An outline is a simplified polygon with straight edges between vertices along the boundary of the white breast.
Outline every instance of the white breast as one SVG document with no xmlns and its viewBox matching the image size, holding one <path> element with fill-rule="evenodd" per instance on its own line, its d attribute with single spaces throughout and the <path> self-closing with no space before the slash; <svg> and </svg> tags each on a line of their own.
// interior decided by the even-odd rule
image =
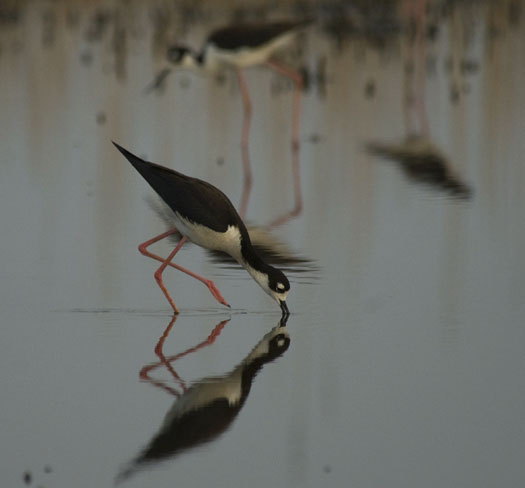
<svg viewBox="0 0 525 488">
<path fill-rule="evenodd" d="M 206 56 L 210 64 L 221 63 L 241 67 L 245 67 L 262 64 L 276 51 L 287 45 L 295 35 L 293 31 L 277 37 L 263 45 L 252 48 L 248 47 L 242 48 L 235 51 L 223 50 L 213 45 L 208 46 Z"/>
<path fill-rule="evenodd" d="M 241 235 L 239 229 L 233 226 L 229 226 L 226 232 L 219 232 L 212 230 L 205 226 L 191 222 L 183 218 L 179 213 L 175 212 L 174 219 L 176 228 L 191 241 L 196 244 L 207 249 L 225 252 L 238 261 L 241 259 Z"/>
<path fill-rule="evenodd" d="M 180 418 L 185 414 L 191 411 L 195 411 L 204 407 L 217 399 L 226 399 L 229 405 L 233 407 L 239 404 L 242 396 L 242 369 L 236 369 L 233 373 L 224 377 L 210 378 L 204 379 L 194 385 L 183 394 L 174 404 L 170 410 L 166 415 L 163 424 L 163 428 L 169 426 L 176 418 Z"/>
</svg>

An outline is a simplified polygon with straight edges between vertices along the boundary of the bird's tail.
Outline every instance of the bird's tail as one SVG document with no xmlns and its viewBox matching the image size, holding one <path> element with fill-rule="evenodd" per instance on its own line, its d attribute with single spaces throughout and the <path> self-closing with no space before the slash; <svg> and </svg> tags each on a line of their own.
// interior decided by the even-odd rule
<svg viewBox="0 0 525 488">
<path fill-rule="evenodd" d="M 115 146 L 141 175 L 152 187 L 153 189 L 163 197 L 162 190 L 164 185 L 163 184 L 162 178 L 166 173 L 175 174 L 177 173 L 172 170 L 151 162 L 144 160 L 112 141 Z"/>
<path fill-rule="evenodd" d="M 140 173 L 141 169 L 150 164 L 132 153 L 113 141 L 112 142 L 114 145 L 126 158 Z"/>
</svg>

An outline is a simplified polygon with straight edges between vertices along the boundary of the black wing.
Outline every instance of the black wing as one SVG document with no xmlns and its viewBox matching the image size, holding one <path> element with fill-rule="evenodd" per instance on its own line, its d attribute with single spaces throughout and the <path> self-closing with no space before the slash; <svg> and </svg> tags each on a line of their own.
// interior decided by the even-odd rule
<svg viewBox="0 0 525 488">
<path fill-rule="evenodd" d="M 217 232 L 225 232 L 229 225 L 243 226 L 242 222 L 233 205 L 226 195 L 217 188 L 207 182 L 187 176 L 154 163 L 145 161 L 113 142 L 119 150 L 146 180 L 172 210 L 189 220 L 204 225 Z"/>
<path fill-rule="evenodd" d="M 150 463 L 156 463 L 215 440 L 229 428 L 239 412 L 242 405 L 230 406 L 227 399 L 219 398 L 201 408 L 185 413 L 181 418 L 177 417 L 167 425 L 151 440 L 149 445 L 125 468 L 117 475 L 117 482 L 123 482 Z"/>
<path fill-rule="evenodd" d="M 207 40 L 207 44 L 212 44 L 222 49 L 234 50 L 244 47 L 256 47 L 262 45 L 283 34 L 305 24 L 307 22 L 286 21 L 262 24 L 253 23 L 246 23 L 226 26 L 215 31 L 211 34 Z"/>
</svg>

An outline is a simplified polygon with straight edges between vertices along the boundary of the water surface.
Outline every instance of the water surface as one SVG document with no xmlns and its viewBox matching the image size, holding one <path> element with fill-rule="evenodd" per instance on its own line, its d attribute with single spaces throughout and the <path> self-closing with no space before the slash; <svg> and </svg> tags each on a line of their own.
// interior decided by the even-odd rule
<svg viewBox="0 0 525 488">
<path fill-rule="evenodd" d="M 152 278 L 157 264 L 139 255 L 137 245 L 167 227 L 149 202 L 150 190 L 111 144 L 111 139 L 149 159 L 214 183 L 239 204 L 242 193 L 241 148 L 242 104 L 235 74 L 227 73 L 217 79 L 172 72 L 161 89 L 145 95 L 144 89 L 165 65 L 164 54 L 167 44 L 182 39 L 197 47 L 208 30 L 233 17 L 229 8 L 171 10 L 162 3 L 35 5 L 4 8 L 0 33 L 0 208 L 2 263 L 0 270 L 1 474 L 3 486 L 139 486 L 322 486 L 397 487 L 520 486 L 525 482 L 524 376 L 525 228 L 523 224 L 525 128 L 523 105 L 525 34 L 522 2 L 431 3 L 423 31 L 408 1 L 396 11 L 370 11 L 357 4 L 340 11 L 328 3 L 307 7 L 317 20 L 283 59 L 307 71 L 309 83 L 303 97 L 300 137 L 302 212 L 269 234 L 287 248 L 278 252 L 292 284 L 286 349 L 274 357 L 262 353 L 261 342 L 279 323 L 280 311 L 245 272 L 193 246 L 184 246 L 177 259 L 215 282 L 233 309 L 223 309 L 200 283 L 174 272 L 166 272 L 166 283 L 183 312 L 163 337 L 171 319 L 170 308 Z M 255 110 L 249 147 L 255 176 L 246 219 L 261 228 L 293 209 L 291 134 L 292 85 L 262 67 L 246 71 Z M 257 346 L 261 363 L 239 410 L 203 444 L 179 450 L 122 475 L 159 433 L 166 415 L 187 391 L 212 376 L 231 387 L 251 363 Z M 246 12 L 246 16 L 295 16 L 294 8 L 284 5 L 281 11 Z M 172 244 L 165 242 L 156 249 L 167 256 Z"/>
</svg>

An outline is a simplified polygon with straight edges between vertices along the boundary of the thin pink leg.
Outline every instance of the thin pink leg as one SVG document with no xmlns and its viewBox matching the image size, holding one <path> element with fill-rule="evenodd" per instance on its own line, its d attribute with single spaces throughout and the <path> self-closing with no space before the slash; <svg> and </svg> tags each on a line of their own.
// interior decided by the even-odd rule
<svg viewBox="0 0 525 488">
<path fill-rule="evenodd" d="M 416 96 L 415 92 L 414 83 L 416 67 L 415 50 L 413 39 L 409 39 L 406 48 L 406 58 L 409 65 L 405 67 L 404 90 L 404 95 L 403 112 L 406 130 L 408 135 L 416 135 L 418 132 L 416 117 L 417 118 L 415 107 L 416 102 L 415 100 Z M 414 20 L 414 0 L 404 0 L 401 5 L 401 13 L 408 27 Z"/>
<path fill-rule="evenodd" d="M 222 331 L 225 326 L 231 319 L 229 318 L 218 323 L 206 339 L 200 343 L 188 349 L 181 353 L 166 358 L 163 356 L 166 362 L 171 363 L 187 355 L 195 352 L 206 346 L 213 344 Z M 160 354 L 163 355 L 162 347 L 163 347 L 163 343 L 159 346 L 158 343 L 155 349 L 156 354 Z"/>
<path fill-rule="evenodd" d="M 249 150 L 249 138 L 251 122 L 252 106 L 245 78 L 241 68 L 236 69 L 243 100 L 244 112 L 241 145 L 242 159 L 244 174 L 243 191 L 241 199 L 240 209 L 239 214 L 243 220 L 245 217 L 246 213 L 253 181 Z"/>
<path fill-rule="evenodd" d="M 295 86 L 295 89 L 293 101 L 292 136 L 292 146 L 294 150 L 299 150 L 299 130 L 300 122 L 301 100 L 303 81 L 301 74 L 289 67 L 273 60 L 269 60 L 265 62 L 269 68 L 292 80 Z"/>
<path fill-rule="evenodd" d="M 155 279 L 159 287 L 160 287 L 173 309 L 175 314 L 180 313 L 169 293 L 163 282 L 162 278 L 162 274 L 165 269 L 171 261 L 175 255 L 180 249 L 186 240 L 184 235 L 177 245 L 169 255 L 162 263 L 160 267 L 158 268 L 154 274 Z"/>
<path fill-rule="evenodd" d="M 302 200 L 300 180 L 300 175 L 299 156 L 298 151 L 292 151 L 292 169 L 294 189 L 295 199 L 295 204 L 293 209 L 289 212 L 282 215 L 270 223 L 268 226 L 269 229 L 275 228 L 282 225 L 293 218 L 297 217 L 302 211 Z"/>
<path fill-rule="evenodd" d="M 429 125 L 426 111 L 425 102 L 426 67 L 425 64 L 425 45 L 426 15 L 426 0 L 421 0 L 415 4 L 415 13 L 417 30 L 416 39 L 417 54 L 418 56 L 417 64 L 418 68 L 416 72 L 417 80 L 417 96 L 416 100 L 419 117 L 420 127 L 423 134 L 428 137 L 429 135 Z"/>
<path fill-rule="evenodd" d="M 159 366 L 163 364 L 168 370 L 179 384 L 183 390 L 186 390 L 186 385 L 184 381 L 178 374 L 174 369 L 172 365 L 168 362 L 163 352 L 163 346 L 166 339 L 169 334 L 174 323 L 176 318 L 175 314 L 174 317 L 170 322 L 168 326 L 160 338 L 156 345 L 154 350 L 156 355 L 159 357 L 160 361 Z"/>
<path fill-rule="evenodd" d="M 407 51 L 407 58 L 411 64 L 411 71 L 406 75 L 405 84 L 405 124 L 408 133 L 412 135 L 417 134 L 429 135 L 429 126 L 425 104 L 425 88 L 426 78 L 425 55 L 426 0 L 405 0 L 402 12 L 407 22 L 413 23 L 415 27 L 414 38 L 409 40 Z"/>
<path fill-rule="evenodd" d="M 155 353 L 161 361 L 144 366 L 138 375 L 141 379 L 149 382 L 155 386 L 160 388 L 175 396 L 181 396 L 178 391 L 162 382 L 151 377 L 149 373 L 161 366 L 166 366 L 176 381 L 184 391 L 186 387 L 185 383 L 174 369 L 171 363 L 187 355 L 197 351 L 202 348 L 213 344 L 223 329 L 226 324 L 230 319 L 225 320 L 216 325 L 206 340 L 191 348 L 179 354 L 166 358 L 163 352 L 163 348 L 165 340 L 169 334 L 175 321 L 177 316 L 174 315 L 158 342 L 155 348 Z"/>
<path fill-rule="evenodd" d="M 144 255 L 163 263 L 155 273 L 155 278 L 160 287 L 176 313 L 179 313 L 178 310 L 163 283 L 162 278 L 162 273 L 167 266 L 170 266 L 189 275 L 205 284 L 218 302 L 229 307 L 230 307 L 218 289 L 212 281 L 201 276 L 181 266 L 171 262 L 171 260 L 182 246 L 186 240 L 185 236 L 180 240 L 178 244 L 169 256 L 165 259 L 157 255 L 150 252 L 147 248 L 151 245 L 166 237 L 175 233 L 178 230 L 174 228 L 143 243 L 138 246 L 139 251 Z"/>
<path fill-rule="evenodd" d="M 140 380 L 147 381 L 155 386 L 164 390 L 170 394 L 178 397 L 180 394 L 176 389 L 167 385 L 162 381 L 152 378 L 149 373 L 153 370 L 161 366 L 166 361 L 162 353 L 162 346 L 172 327 L 176 320 L 177 316 L 174 314 L 170 322 L 158 342 L 155 351 L 161 360 L 160 362 L 147 365 L 144 366 L 139 373 Z M 185 390 L 185 386 L 184 382 L 176 372 L 174 378 L 184 391 Z M 161 353 L 157 352 L 158 349 Z"/>
<path fill-rule="evenodd" d="M 298 216 L 302 210 L 302 196 L 300 178 L 299 149 L 300 150 L 299 135 L 301 104 L 301 97 L 303 85 L 303 80 L 301 74 L 289 67 L 272 60 L 266 62 L 267 66 L 280 74 L 289 78 L 293 81 L 295 88 L 293 101 L 292 136 L 292 168 L 294 195 L 294 208 L 288 213 L 278 218 L 269 225 L 270 228 L 279 226 L 294 217 Z"/>
</svg>

